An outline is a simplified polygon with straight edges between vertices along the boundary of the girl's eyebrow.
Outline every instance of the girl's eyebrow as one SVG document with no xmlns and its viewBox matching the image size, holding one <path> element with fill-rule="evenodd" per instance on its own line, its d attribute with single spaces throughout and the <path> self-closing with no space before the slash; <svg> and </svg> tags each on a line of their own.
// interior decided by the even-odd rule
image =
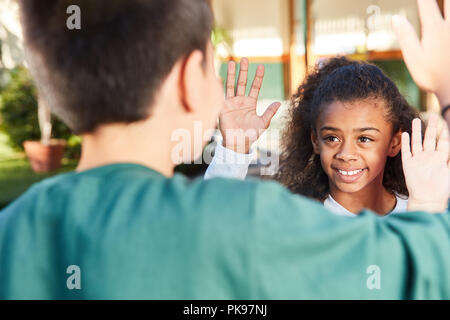
<svg viewBox="0 0 450 320">
<path fill-rule="evenodd" d="M 364 128 L 354 129 L 353 131 L 363 132 L 364 131 L 370 131 L 372 130 L 377 131 L 381 133 L 382 132 L 378 129 L 373 127 L 368 127 Z"/>
<path fill-rule="evenodd" d="M 381 133 L 382 132 L 378 129 L 373 127 L 366 127 L 364 128 L 360 128 L 352 130 L 355 132 L 361 132 L 368 131 L 372 130 L 377 131 Z M 320 128 L 320 132 L 327 130 L 332 131 L 340 132 L 341 130 L 337 128 L 327 126 Z"/>
</svg>

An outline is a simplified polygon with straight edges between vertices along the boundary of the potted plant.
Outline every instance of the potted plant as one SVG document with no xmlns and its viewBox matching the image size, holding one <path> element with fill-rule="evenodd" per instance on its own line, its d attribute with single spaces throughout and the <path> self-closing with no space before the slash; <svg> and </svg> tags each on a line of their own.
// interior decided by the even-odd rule
<svg viewBox="0 0 450 320">
<path fill-rule="evenodd" d="M 38 99 L 38 119 L 41 136 L 40 141 L 33 141 L 27 140 L 23 142 L 24 149 L 30 162 L 33 171 L 38 172 L 49 172 L 58 169 L 61 165 L 61 161 L 64 155 L 64 152 L 66 141 L 61 139 L 51 139 L 52 128 L 51 113 L 48 107 L 42 99 Z"/>
<path fill-rule="evenodd" d="M 7 134 L 11 146 L 18 150 L 24 150 L 30 162 L 32 169 L 36 172 L 47 172 L 55 170 L 61 166 L 61 161 L 65 152 L 66 140 L 73 137 L 71 130 L 60 121 L 52 116 L 44 100 L 37 97 L 37 91 L 34 85 L 27 69 L 22 66 L 10 70 L 10 80 L 6 87 L 3 91 L 1 96 L 0 113 L 1 122 L 0 129 Z M 72 151 L 74 150 L 70 150 L 72 154 L 77 154 Z"/>
</svg>

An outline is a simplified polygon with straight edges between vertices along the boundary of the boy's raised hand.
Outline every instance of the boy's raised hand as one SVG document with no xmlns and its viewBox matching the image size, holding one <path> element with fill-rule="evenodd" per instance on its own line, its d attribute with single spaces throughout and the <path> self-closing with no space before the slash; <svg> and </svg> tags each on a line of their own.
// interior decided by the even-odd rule
<svg viewBox="0 0 450 320">
<path fill-rule="evenodd" d="M 412 141 L 410 149 L 410 138 L 407 132 L 402 133 L 402 157 L 403 169 L 406 183 L 409 194 L 408 207 L 408 211 L 425 211 L 439 213 L 445 212 L 447 207 L 450 191 L 449 131 L 445 123 L 437 142 L 437 134 L 438 114 L 431 114 L 422 145 L 421 123 L 420 119 L 414 119 L 412 127 Z"/>
<path fill-rule="evenodd" d="M 258 66 L 253 83 L 248 96 L 245 95 L 247 85 L 248 69 L 248 59 L 243 58 L 240 63 L 240 68 L 238 81 L 236 91 L 235 87 L 236 64 L 229 61 L 226 85 L 226 98 L 225 105 L 219 115 L 220 128 L 223 138 L 223 145 L 228 148 L 236 152 L 243 153 L 248 153 L 251 146 L 268 127 L 273 117 L 281 105 L 278 101 L 269 106 L 262 116 L 258 116 L 256 112 L 258 98 L 264 76 L 264 66 L 260 65 Z"/>
<path fill-rule="evenodd" d="M 405 17 L 397 16 L 393 17 L 393 28 L 397 35 L 403 54 L 405 62 L 413 78 L 420 88 L 436 93 L 442 108 L 450 103 L 450 60 L 448 57 L 450 50 L 450 0 L 445 0 L 444 19 L 441 13 L 436 0 L 417 0 L 422 28 L 422 40 L 419 39 L 414 28 Z"/>
</svg>

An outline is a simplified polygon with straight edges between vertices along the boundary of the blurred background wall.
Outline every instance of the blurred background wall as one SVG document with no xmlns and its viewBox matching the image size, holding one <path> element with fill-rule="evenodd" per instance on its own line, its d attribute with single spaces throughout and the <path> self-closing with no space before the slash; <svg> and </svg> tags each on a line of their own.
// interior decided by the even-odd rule
<svg viewBox="0 0 450 320">
<path fill-rule="evenodd" d="M 336 55 L 346 55 L 354 59 L 370 61 L 378 65 L 396 82 L 399 88 L 413 106 L 422 111 L 437 110 L 436 100 L 428 94 L 419 90 L 412 80 L 403 61 L 399 46 L 391 27 L 391 19 L 394 14 L 406 15 L 418 32 L 420 28 L 416 0 L 338 0 L 212 0 L 217 26 L 226 31 L 230 42 L 227 47 L 218 45 L 217 53 L 221 63 L 218 71 L 223 78 L 226 74 L 226 61 L 237 60 L 245 55 L 251 62 L 250 72 L 254 72 L 258 63 L 266 65 L 266 76 L 261 95 L 261 99 L 286 100 L 293 93 L 304 78 L 307 68 L 313 66 L 321 59 Z"/>
<path fill-rule="evenodd" d="M 6 68 L 11 69 L 18 65 L 22 64 L 24 61 L 24 57 L 22 43 L 22 36 L 20 24 L 19 22 L 17 1 L 11 0 L 0 0 L 0 68 Z"/>
</svg>

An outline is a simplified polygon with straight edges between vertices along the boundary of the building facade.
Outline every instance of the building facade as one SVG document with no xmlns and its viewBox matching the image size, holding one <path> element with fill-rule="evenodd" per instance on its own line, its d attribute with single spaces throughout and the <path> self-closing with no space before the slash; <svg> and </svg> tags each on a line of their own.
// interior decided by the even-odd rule
<svg viewBox="0 0 450 320">
<path fill-rule="evenodd" d="M 399 14 L 407 17 L 419 33 L 420 25 L 416 1 L 408 0 L 338 0 L 212 0 L 213 8 L 216 20 L 216 25 L 226 31 L 230 40 L 226 48 L 219 45 L 217 52 L 222 63 L 219 72 L 222 77 L 226 77 L 226 62 L 231 59 L 238 61 L 242 57 L 249 57 L 251 74 L 259 63 L 266 66 L 266 75 L 261 93 L 261 99 L 287 100 L 304 78 L 307 69 L 313 66 L 322 59 L 337 55 L 345 55 L 351 58 L 373 62 L 382 68 L 396 83 L 411 105 L 422 111 L 436 109 L 436 102 L 432 96 L 420 90 L 413 81 L 403 61 L 401 52 L 391 25 L 392 15 Z M 438 1 L 442 7 L 443 1 Z"/>
</svg>

